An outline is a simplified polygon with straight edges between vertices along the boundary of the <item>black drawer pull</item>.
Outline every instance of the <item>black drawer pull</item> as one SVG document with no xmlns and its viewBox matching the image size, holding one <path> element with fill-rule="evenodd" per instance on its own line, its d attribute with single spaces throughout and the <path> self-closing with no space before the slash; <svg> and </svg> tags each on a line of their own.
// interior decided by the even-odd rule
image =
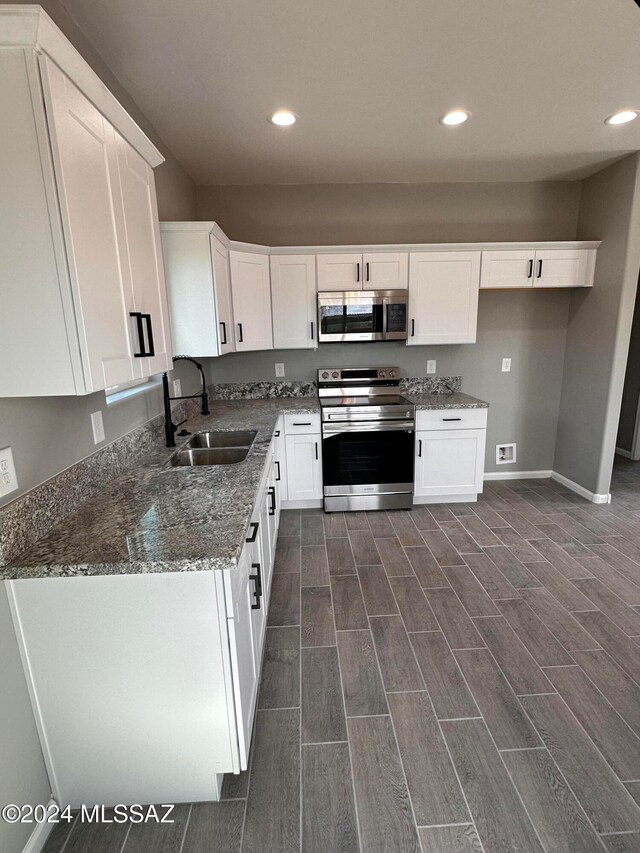
<svg viewBox="0 0 640 853">
<path fill-rule="evenodd" d="M 250 525 L 253 529 L 252 533 L 245 539 L 246 543 L 255 543 L 259 528 L 259 522 L 251 522 Z"/>
<path fill-rule="evenodd" d="M 368 282 L 370 279 L 370 264 L 368 261 L 366 264 L 366 281 Z"/>
<path fill-rule="evenodd" d="M 542 274 L 542 268 L 543 260 L 539 258 L 538 264 L 538 268 L 537 279 L 541 278 Z"/>
<path fill-rule="evenodd" d="M 415 336 L 415 321 L 413 318 L 411 321 L 411 335 L 412 337 Z"/>
<path fill-rule="evenodd" d="M 148 348 L 146 355 L 151 357 L 155 356 L 155 350 L 153 337 L 152 322 L 151 314 L 143 314 L 142 316 L 146 323 L 147 328 Z"/>
<path fill-rule="evenodd" d="M 276 430 L 274 434 L 275 437 L 279 437 L 280 435 L 280 430 Z"/>
<path fill-rule="evenodd" d="M 270 506 L 268 512 L 269 516 L 274 516 L 276 512 L 276 502 L 275 487 L 268 487 L 268 493 L 271 499 Z"/>
<path fill-rule="evenodd" d="M 277 472 L 276 481 L 280 481 L 281 479 L 281 475 L 280 462 L 277 460 L 275 460 L 275 464 L 277 467 Z"/>
<path fill-rule="evenodd" d="M 462 418 L 458 417 L 454 418 L 443 418 L 442 420 L 446 422 L 458 422 L 462 421 Z"/>
<path fill-rule="evenodd" d="M 310 426 L 313 424 L 310 422 L 293 422 L 293 426 Z"/>
<path fill-rule="evenodd" d="M 243 338 L 242 323 L 238 323 L 239 335 L 239 342 L 241 343 L 243 342 Z"/>
<path fill-rule="evenodd" d="M 312 320 L 310 324 L 311 328 L 311 340 L 314 340 L 314 323 Z"/>
<path fill-rule="evenodd" d="M 139 352 L 134 353 L 134 357 L 137 358 L 145 357 L 147 354 L 145 350 L 143 320 L 143 316 L 141 312 L 129 312 L 129 316 L 135 318 L 136 322 L 139 345 Z"/>
<path fill-rule="evenodd" d="M 360 280 L 360 265 L 359 261 L 356 265 L 356 282 L 359 282 Z"/>
<path fill-rule="evenodd" d="M 533 274 L 533 266 L 534 262 L 532 258 L 530 258 L 528 264 L 529 262 L 527 278 L 531 278 Z"/>
<path fill-rule="evenodd" d="M 227 344 L 226 324 L 224 321 L 220 321 L 219 325 L 222 327 L 223 336 L 223 340 L 221 341 L 221 345 L 223 346 Z"/>
<path fill-rule="evenodd" d="M 257 569 L 256 574 L 250 574 L 249 579 L 254 581 L 255 585 L 255 589 L 254 593 L 255 599 L 255 603 L 251 605 L 251 609 L 260 609 L 260 600 L 262 596 L 262 590 L 261 567 L 260 563 L 252 563 L 252 568 Z"/>
<path fill-rule="evenodd" d="M 418 440 L 418 457 L 421 457 L 422 455 L 422 440 Z"/>
<path fill-rule="evenodd" d="M 319 459 L 319 455 L 318 444 L 319 443 L 315 442 L 315 459 L 317 460 Z"/>
</svg>

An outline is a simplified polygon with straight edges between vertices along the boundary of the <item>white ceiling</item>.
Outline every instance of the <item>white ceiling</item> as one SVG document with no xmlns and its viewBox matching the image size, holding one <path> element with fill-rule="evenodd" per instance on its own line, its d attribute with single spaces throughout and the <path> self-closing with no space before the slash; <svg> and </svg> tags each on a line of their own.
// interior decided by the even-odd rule
<svg viewBox="0 0 640 853">
<path fill-rule="evenodd" d="M 640 8 L 631 0 L 226 0 L 63 0 L 64 4 L 197 184 L 237 184 L 463 181 L 522 181 L 583 178 L 619 156 L 640 148 L 640 121 L 614 129 L 603 124 L 604 117 L 624 107 L 640 108 Z M 444 128 L 438 122 L 439 115 L 458 105 L 471 111 L 473 117 L 464 127 Z M 293 128 L 279 130 L 266 121 L 276 108 L 290 108 L 301 117 Z"/>
</svg>

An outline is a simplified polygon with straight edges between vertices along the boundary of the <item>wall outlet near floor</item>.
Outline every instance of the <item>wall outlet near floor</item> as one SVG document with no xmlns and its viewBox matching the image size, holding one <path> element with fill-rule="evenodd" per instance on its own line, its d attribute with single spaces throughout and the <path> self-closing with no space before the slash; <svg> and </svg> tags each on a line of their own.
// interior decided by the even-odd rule
<svg viewBox="0 0 640 853">
<path fill-rule="evenodd" d="M 181 381 L 180 379 L 176 379 L 174 380 L 173 381 L 173 395 L 174 397 L 178 397 L 182 395 L 181 388 Z"/>
<path fill-rule="evenodd" d="M 284 363 L 275 363 L 275 374 L 276 378 L 285 378 L 285 367 Z"/>
<path fill-rule="evenodd" d="M 18 489 L 18 484 L 11 447 L 0 450 L 0 498 Z"/>
<path fill-rule="evenodd" d="M 102 411 L 98 411 L 91 414 L 91 421 L 94 443 L 97 444 L 105 440 L 105 436 Z"/>
<path fill-rule="evenodd" d="M 509 444 L 502 444 L 496 445 L 496 464 L 508 464 L 516 462 L 516 443 L 511 443 Z"/>
<path fill-rule="evenodd" d="M 511 358 L 503 358 L 502 361 L 502 372 L 510 372 L 511 370 Z"/>
<path fill-rule="evenodd" d="M 432 375 L 436 373 L 436 360 L 427 360 L 427 373 L 428 375 Z"/>
</svg>

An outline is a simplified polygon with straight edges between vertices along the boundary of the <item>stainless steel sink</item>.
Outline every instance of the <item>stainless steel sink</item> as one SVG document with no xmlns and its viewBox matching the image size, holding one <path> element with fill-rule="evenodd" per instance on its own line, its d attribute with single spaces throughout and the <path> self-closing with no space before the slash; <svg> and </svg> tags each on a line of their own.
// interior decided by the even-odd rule
<svg viewBox="0 0 640 853">
<path fill-rule="evenodd" d="M 195 434 L 185 445 L 186 448 L 246 448 L 250 447 L 256 437 L 257 431 L 244 430 L 246 431 L 208 431 Z"/>
<path fill-rule="evenodd" d="M 175 467 L 188 466 L 186 467 L 202 466 L 225 465 L 239 463 L 245 459 L 249 451 L 250 447 L 220 447 L 216 448 L 206 447 L 183 449 L 176 452 L 170 459 L 170 466 Z"/>
</svg>

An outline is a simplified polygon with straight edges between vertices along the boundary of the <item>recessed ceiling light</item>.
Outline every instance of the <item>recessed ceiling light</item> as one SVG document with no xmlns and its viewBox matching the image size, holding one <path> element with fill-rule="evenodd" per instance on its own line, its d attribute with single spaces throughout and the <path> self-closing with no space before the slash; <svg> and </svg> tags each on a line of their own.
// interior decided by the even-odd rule
<svg viewBox="0 0 640 853">
<path fill-rule="evenodd" d="M 454 110 L 447 113 L 440 118 L 441 124 L 448 126 L 456 126 L 462 124 L 467 121 L 471 114 L 466 111 L 462 110 Z"/>
<path fill-rule="evenodd" d="M 605 121 L 606 124 L 615 126 L 625 124 L 632 121 L 638 117 L 639 112 L 635 110 L 623 110 L 608 117 Z"/>
<path fill-rule="evenodd" d="M 286 110 L 281 110 L 272 114 L 269 120 L 272 124 L 283 127 L 291 126 L 298 120 L 293 112 Z"/>
</svg>

